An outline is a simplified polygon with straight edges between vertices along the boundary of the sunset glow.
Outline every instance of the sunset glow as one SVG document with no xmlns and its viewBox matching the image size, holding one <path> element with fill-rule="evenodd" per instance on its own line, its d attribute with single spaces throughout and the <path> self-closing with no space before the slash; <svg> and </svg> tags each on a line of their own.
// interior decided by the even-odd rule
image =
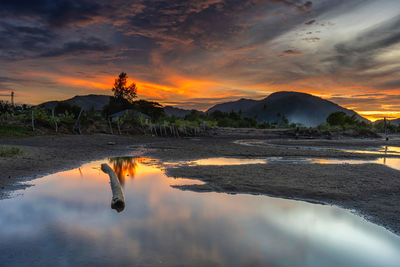
<svg viewBox="0 0 400 267">
<path fill-rule="evenodd" d="M 334 0 L 330 1 L 282 0 L 242 1 L 238 2 L 218 0 L 186 1 L 84 1 L 68 0 L 68 6 L 43 0 L 42 6 L 32 7 L 29 1 L 1 3 L 0 33 L 3 38 L 0 48 L 0 92 L 15 91 L 17 103 L 38 104 L 45 101 L 66 99 L 76 95 L 93 94 L 111 94 L 111 88 L 115 78 L 121 71 L 128 72 L 129 81 L 137 84 L 139 98 L 179 107 L 205 110 L 218 103 L 244 98 L 261 99 L 274 92 L 285 90 L 311 93 L 351 109 L 371 120 L 400 117 L 400 37 L 399 1 L 391 0 Z"/>
</svg>

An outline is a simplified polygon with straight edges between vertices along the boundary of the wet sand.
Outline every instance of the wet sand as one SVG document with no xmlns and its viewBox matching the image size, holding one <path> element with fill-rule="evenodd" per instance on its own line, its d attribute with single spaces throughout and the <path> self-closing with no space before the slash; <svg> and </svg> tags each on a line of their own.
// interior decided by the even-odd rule
<svg viewBox="0 0 400 267">
<path fill-rule="evenodd" d="M 353 209 L 374 222 L 382 225 L 396 233 L 400 233 L 400 205 L 400 172 L 382 165 L 374 164 L 351 165 L 345 164 L 326 165 L 318 164 L 259 164 L 255 165 L 225 166 L 199 166 L 172 168 L 167 169 L 167 173 L 172 176 L 199 179 L 207 183 L 200 186 L 185 186 L 180 188 L 186 190 L 265 194 L 282 197 L 305 199 L 339 205 L 349 209 Z M 210 157 L 241 157 L 245 158 L 260 157 L 287 156 L 370 159 L 383 156 L 380 154 L 362 154 L 333 150 L 316 150 L 288 149 L 283 146 L 246 146 L 233 143 L 237 139 L 255 138 L 243 135 L 233 136 L 194 138 L 179 138 L 134 137 L 103 135 L 77 136 L 76 136 L 15 138 L 0 140 L 0 145 L 17 146 L 23 150 L 23 154 L 15 157 L 7 158 L 0 158 L 0 197 L 5 197 L 14 190 L 26 187 L 21 182 L 65 169 L 79 166 L 82 162 L 100 159 L 111 156 L 128 155 L 141 150 L 142 154 L 164 161 L 191 160 Z M 343 148 L 359 148 L 374 147 L 383 145 L 400 146 L 400 140 L 385 141 L 380 139 L 314 140 L 295 140 L 276 135 L 267 142 L 275 144 L 297 146 L 321 146 Z M 108 145 L 109 141 L 116 144 Z"/>
</svg>

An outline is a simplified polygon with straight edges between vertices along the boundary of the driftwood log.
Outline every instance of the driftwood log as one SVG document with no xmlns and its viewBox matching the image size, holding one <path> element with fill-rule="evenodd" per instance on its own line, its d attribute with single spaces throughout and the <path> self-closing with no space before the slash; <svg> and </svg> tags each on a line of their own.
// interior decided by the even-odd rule
<svg viewBox="0 0 400 267">
<path fill-rule="evenodd" d="M 115 173 L 112 169 L 108 164 L 105 163 L 101 165 L 101 168 L 104 173 L 108 174 L 110 178 L 110 182 L 112 193 L 112 195 L 111 208 L 116 210 L 119 212 L 123 211 L 125 207 L 125 201 L 123 192 L 119 181 Z"/>
</svg>

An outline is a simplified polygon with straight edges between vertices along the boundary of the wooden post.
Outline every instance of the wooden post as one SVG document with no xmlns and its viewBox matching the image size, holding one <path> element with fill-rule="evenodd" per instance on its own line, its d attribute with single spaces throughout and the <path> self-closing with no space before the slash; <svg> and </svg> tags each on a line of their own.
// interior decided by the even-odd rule
<svg viewBox="0 0 400 267">
<path fill-rule="evenodd" d="M 83 108 L 81 108 L 81 109 L 76 122 L 73 128 L 74 131 L 76 128 L 78 129 L 78 133 L 81 134 L 80 123 L 80 118 L 83 111 Z"/>
<path fill-rule="evenodd" d="M 110 132 L 113 136 L 113 131 L 111 122 L 110 117 L 108 117 L 108 121 L 110 130 Z"/>
<path fill-rule="evenodd" d="M 154 126 L 153 129 L 154 127 L 155 136 L 159 136 L 157 134 L 157 128 L 154 124 Z"/>
<path fill-rule="evenodd" d="M 117 210 L 115 211 L 120 212 L 124 210 L 125 206 L 125 201 L 124 196 L 121 185 L 115 173 L 109 165 L 105 163 L 101 165 L 101 168 L 104 173 L 108 174 L 110 178 L 110 182 L 112 193 L 111 208 Z"/>
<path fill-rule="evenodd" d="M 121 135 L 120 126 L 120 120 L 118 117 L 117 126 L 118 130 L 118 134 Z"/>
<path fill-rule="evenodd" d="M 387 142 L 389 139 L 388 133 L 387 122 L 386 117 L 384 117 L 384 121 L 385 133 L 385 138 Z"/>
<path fill-rule="evenodd" d="M 53 121 L 55 125 L 55 130 L 57 134 L 58 131 L 58 125 L 55 119 L 54 111 L 54 107 L 52 110 L 52 115 Z"/>
<path fill-rule="evenodd" d="M 35 131 L 34 120 L 34 111 L 32 108 L 32 113 L 31 122 L 32 130 Z"/>
</svg>

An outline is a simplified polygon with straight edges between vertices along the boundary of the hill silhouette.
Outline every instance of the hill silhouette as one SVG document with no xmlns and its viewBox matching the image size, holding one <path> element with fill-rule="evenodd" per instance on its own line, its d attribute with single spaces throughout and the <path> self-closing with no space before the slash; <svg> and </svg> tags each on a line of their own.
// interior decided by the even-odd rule
<svg viewBox="0 0 400 267">
<path fill-rule="evenodd" d="M 208 112 L 218 110 L 226 112 L 242 110 L 241 111 L 244 117 L 256 117 L 259 122 L 278 122 L 282 121 L 286 118 L 289 123 L 299 123 L 306 126 L 315 126 L 326 122 L 326 118 L 332 113 L 338 111 L 342 111 L 350 116 L 355 115 L 358 120 L 361 121 L 370 122 L 355 112 L 355 111 L 344 108 L 332 102 L 310 94 L 304 93 L 285 91 L 280 92 L 276 92 L 261 100 L 241 99 L 237 101 L 230 102 L 219 104 L 209 109 Z"/>
</svg>

